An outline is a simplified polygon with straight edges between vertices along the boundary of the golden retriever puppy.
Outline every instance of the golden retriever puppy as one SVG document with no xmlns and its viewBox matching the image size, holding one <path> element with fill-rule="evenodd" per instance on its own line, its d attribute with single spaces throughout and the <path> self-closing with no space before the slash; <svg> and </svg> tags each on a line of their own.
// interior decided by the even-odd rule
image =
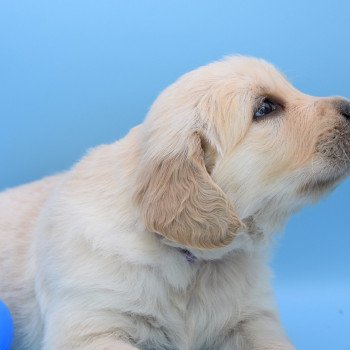
<svg viewBox="0 0 350 350">
<path fill-rule="evenodd" d="M 158 97 L 144 122 L 119 141 L 94 149 L 71 170 L 63 174 L 3 192 L 0 197 L 0 296 L 11 308 L 17 328 L 14 349 L 155 350 L 289 350 L 293 349 L 280 325 L 269 281 L 270 275 L 267 263 L 272 234 L 279 230 L 289 216 L 305 204 L 316 200 L 336 186 L 350 171 L 350 102 L 341 98 L 317 98 L 300 93 L 274 67 L 262 60 L 243 57 L 231 57 L 200 68 L 183 76 Z"/>
</svg>

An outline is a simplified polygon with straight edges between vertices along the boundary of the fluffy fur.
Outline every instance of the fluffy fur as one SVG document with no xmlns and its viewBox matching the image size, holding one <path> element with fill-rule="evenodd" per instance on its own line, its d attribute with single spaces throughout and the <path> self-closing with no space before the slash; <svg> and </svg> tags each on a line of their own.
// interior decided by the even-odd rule
<svg viewBox="0 0 350 350">
<path fill-rule="evenodd" d="M 298 92 L 271 64 L 252 58 L 232 57 L 198 69 L 185 75 L 163 92 L 153 105 L 144 123 L 131 130 L 126 137 L 110 145 L 101 146 L 93 150 L 72 169 L 66 173 L 3 192 L 0 196 L 0 296 L 10 307 L 15 320 L 16 334 L 14 350 L 94 349 L 111 350 L 141 349 L 194 350 L 293 350 L 279 322 L 269 281 L 270 275 L 267 263 L 271 236 L 293 212 L 329 191 L 347 175 L 349 168 L 349 141 L 350 125 L 339 106 L 347 102 L 338 98 L 315 98 Z M 278 110 L 258 120 L 253 118 L 254 113 L 265 97 L 278 102 Z M 189 249 L 198 260 L 189 263 L 179 247 Z"/>
</svg>

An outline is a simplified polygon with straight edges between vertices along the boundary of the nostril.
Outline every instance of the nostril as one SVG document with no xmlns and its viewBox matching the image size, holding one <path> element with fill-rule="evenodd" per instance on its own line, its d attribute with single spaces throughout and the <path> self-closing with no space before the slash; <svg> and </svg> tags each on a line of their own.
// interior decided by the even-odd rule
<svg viewBox="0 0 350 350">
<path fill-rule="evenodd" d="M 345 100 L 342 100 L 338 105 L 338 109 L 341 115 L 348 119 L 350 119 L 350 102 Z"/>
</svg>

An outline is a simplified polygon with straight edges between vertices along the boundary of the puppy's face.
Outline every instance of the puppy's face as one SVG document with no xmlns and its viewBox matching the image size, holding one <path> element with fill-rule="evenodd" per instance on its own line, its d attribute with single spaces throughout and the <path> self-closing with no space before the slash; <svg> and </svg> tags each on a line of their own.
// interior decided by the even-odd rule
<svg viewBox="0 0 350 350">
<path fill-rule="evenodd" d="M 350 166 L 350 102 L 340 98 L 316 98 L 303 94 L 297 90 L 278 72 L 266 62 L 250 58 L 234 57 L 201 68 L 186 75 L 159 96 L 142 128 L 142 143 L 143 153 L 140 163 L 142 177 L 136 196 L 147 228 L 183 245 L 199 248 L 210 248 L 228 245 L 240 230 L 244 229 L 242 218 L 253 216 L 266 219 L 270 224 L 269 229 L 274 229 L 291 213 L 307 202 L 317 198 L 331 189 L 348 173 Z"/>
<path fill-rule="evenodd" d="M 240 61 L 240 75 L 235 79 L 234 86 L 239 86 L 240 93 L 234 95 L 233 109 L 229 113 L 232 117 L 232 125 L 227 125 L 224 142 L 227 146 L 212 175 L 221 185 L 225 192 L 229 194 L 236 205 L 237 209 L 243 217 L 259 213 L 288 214 L 305 203 L 315 199 L 333 188 L 348 172 L 350 164 L 350 103 L 342 98 L 318 98 L 306 95 L 297 90 L 278 72 L 271 66 L 263 62 L 250 59 Z M 244 125 L 240 126 L 240 133 L 235 126 L 235 120 L 244 119 Z"/>
</svg>

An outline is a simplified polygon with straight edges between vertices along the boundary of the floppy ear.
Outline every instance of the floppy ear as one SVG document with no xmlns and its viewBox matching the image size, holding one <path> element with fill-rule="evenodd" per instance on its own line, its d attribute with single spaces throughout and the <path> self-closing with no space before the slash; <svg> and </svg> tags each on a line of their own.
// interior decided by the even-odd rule
<svg viewBox="0 0 350 350">
<path fill-rule="evenodd" d="M 207 170 L 205 159 L 209 169 L 214 164 L 209 160 L 212 152 L 208 149 L 205 155 L 203 148 L 209 148 L 209 143 L 205 141 L 201 135 L 194 133 L 190 138 L 185 151 L 181 154 L 165 157 L 163 159 L 153 160 L 143 168 L 139 178 L 139 187 L 136 192 L 136 200 L 140 208 L 146 228 L 163 236 L 170 240 L 185 246 L 196 248 L 214 248 L 228 245 L 233 239 L 237 231 L 244 225 L 237 216 L 230 201 L 224 193 L 212 179 Z"/>
</svg>

